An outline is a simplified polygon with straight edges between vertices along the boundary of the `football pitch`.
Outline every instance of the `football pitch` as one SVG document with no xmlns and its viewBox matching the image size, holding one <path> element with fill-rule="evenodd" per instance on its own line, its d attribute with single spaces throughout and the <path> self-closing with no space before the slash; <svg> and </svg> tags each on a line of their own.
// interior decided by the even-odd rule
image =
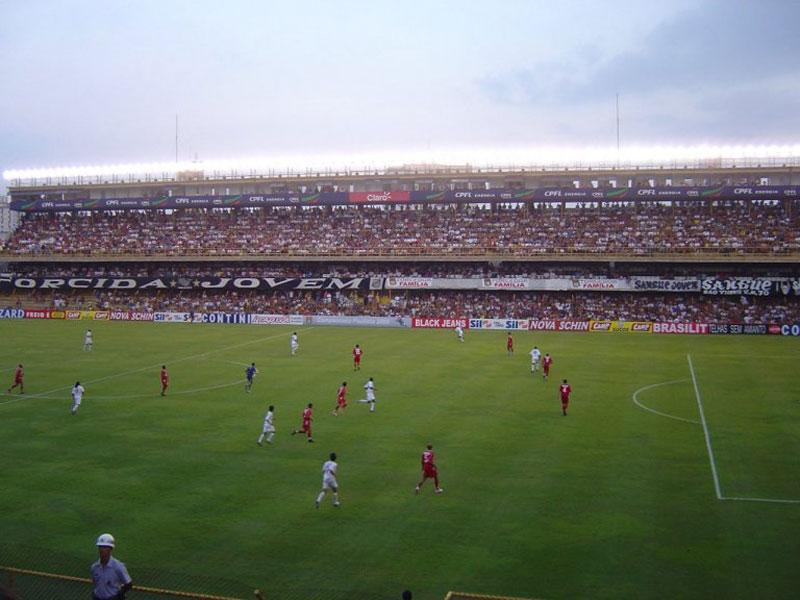
<svg viewBox="0 0 800 600">
<path fill-rule="evenodd" d="M 537 598 L 795 598 L 800 551 L 800 340 L 778 336 L 662 336 L 643 334 L 515 332 L 516 356 L 506 356 L 504 331 L 468 331 L 460 344 L 453 331 L 298 327 L 300 349 L 294 358 L 289 351 L 290 327 L 93 322 L 94 350 L 82 352 L 85 322 L 1 321 L 0 477 L 0 564 L 85 577 L 96 556 L 93 540 L 104 531 L 117 537 L 116 557 L 125 562 L 136 584 L 251 598 L 256 587 L 270 600 L 396 599 L 406 587 L 422 600 L 442 599 L 448 590 Z M 331 451 L 338 454 L 341 508 L 333 508 L 330 495 L 315 509 L 323 463 Z M 436 495 L 430 481 L 415 495 L 421 451 L 432 442 L 444 494 Z M 549 382 L 530 372 L 529 352 L 534 345 L 554 356 Z M 313 444 L 291 434 L 308 402 L 314 402 Z M 274 444 L 255 445 L 269 404 L 276 406 Z M 562 416 L 556 388 L 565 377 L 574 389 L 568 417 Z M 5 394 L 18 363 L 25 365 L 25 395 Z M 376 412 L 357 402 L 369 376 L 375 377 Z M 332 415 L 340 382 L 348 381 L 348 406 L 338 418 Z M 72 417 L 70 389 L 78 379 L 86 390 L 81 409 Z M 259 369 L 251 394 L 244 391 L 244 367 L 254 361 Z M 351 349 L 357 342 L 365 349 L 361 372 L 353 372 Z M 167 397 L 160 397 L 159 368 L 164 363 L 171 377 Z"/>
</svg>

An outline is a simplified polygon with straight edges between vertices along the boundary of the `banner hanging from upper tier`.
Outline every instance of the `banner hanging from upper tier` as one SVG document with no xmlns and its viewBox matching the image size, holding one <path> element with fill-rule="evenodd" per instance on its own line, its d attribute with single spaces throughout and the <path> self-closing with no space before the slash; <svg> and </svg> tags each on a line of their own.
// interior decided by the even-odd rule
<svg viewBox="0 0 800 600">
<path fill-rule="evenodd" d="M 367 290 L 371 289 L 371 279 L 366 277 L 318 278 L 274 277 L 185 277 L 181 276 L 171 277 L 21 277 L 5 274 L 0 276 L 0 291 L 23 290 L 172 290 L 176 291 L 197 290 L 240 290 L 267 291 L 271 290 L 326 291 Z"/>
<path fill-rule="evenodd" d="M 588 188 L 542 188 L 523 190 L 514 190 L 503 188 L 484 190 L 403 191 L 373 191 L 250 194 L 143 197 L 97 198 L 51 198 L 44 195 L 35 199 L 30 198 L 31 194 L 23 190 L 12 191 L 10 209 L 15 211 L 34 212 L 203 208 L 236 208 L 306 206 L 348 206 L 412 204 L 460 204 L 541 202 L 552 203 L 622 202 L 688 200 L 780 200 L 800 197 L 800 186 L 747 186 L 679 187 L 664 186 L 660 187 Z"/>
</svg>

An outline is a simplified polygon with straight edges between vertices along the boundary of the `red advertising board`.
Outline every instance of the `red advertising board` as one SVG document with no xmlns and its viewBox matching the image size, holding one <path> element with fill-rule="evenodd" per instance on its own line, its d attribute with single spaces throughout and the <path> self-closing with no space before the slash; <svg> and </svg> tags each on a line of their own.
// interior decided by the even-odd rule
<svg viewBox="0 0 800 600">
<path fill-rule="evenodd" d="M 111 311 L 109 314 L 109 319 L 113 321 L 154 321 L 154 313 L 121 311 Z"/>
<path fill-rule="evenodd" d="M 575 321 L 569 320 L 565 321 L 561 320 L 541 320 L 531 319 L 529 322 L 529 330 L 540 331 L 589 331 L 589 321 Z"/>
<path fill-rule="evenodd" d="M 653 333 L 680 334 L 707 334 L 709 330 L 708 324 L 704 323 L 653 323 Z"/>
<path fill-rule="evenodd" d="M 465 318 L 412 318 L 412 328 L 454 328 L 459 325 L 463 329 L 468 328 L 469 323 L 469 319 Z"/>
<path fill-rule="evenodd" d="M 51 319 L 51 310 L 31 310 L 25 309 L 24 319 Z"/>
</svg>

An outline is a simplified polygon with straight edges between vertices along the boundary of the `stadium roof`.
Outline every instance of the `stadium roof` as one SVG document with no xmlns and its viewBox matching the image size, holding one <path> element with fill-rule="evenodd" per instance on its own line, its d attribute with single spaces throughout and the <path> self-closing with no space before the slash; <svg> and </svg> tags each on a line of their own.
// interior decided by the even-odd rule
<svg viewBox="0 0 800 600">
<path fill-rule="evenodd" d="M 170 162 L 146 162 L 123 164 L 66 166 L 5 170 L 2 177 L 7 181 L 28 182 L 53 178 L 66 179 L 101 176 L 152 175 L 157 179 L 172 174 L 191 172 L 202 174 L 265 176 L 314 172 L 326 174 L 374 171 L 378 173 L 433 170 L 443 165 L 462 165 L 464 170 L 477 169 L 542 170 L 561 169 L 656 167 L 673 168 L 679 166 L 713 167 L 738 166 L 800 166 L 800 144 L 796 145 L 682 146 L 639 146 L 621 149 L 605 147 L 585 148 L 549 147 L 531 148 L 439 151 L 432 157 L 421 153 L 375 153 L 360 155 L 336 155 L 268 156 L 234 159 Z M 403 165 L 391 167 L 385 165 Z"/>
</svg>

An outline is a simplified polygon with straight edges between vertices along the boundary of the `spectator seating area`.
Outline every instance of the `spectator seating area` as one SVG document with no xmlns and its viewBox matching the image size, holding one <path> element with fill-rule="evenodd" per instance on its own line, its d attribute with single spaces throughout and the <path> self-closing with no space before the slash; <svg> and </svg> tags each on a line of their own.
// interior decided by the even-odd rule
<svg viewBox="0 0 800 600">
<path fill-rule="evenodd" d="M 648 203 L 566 208 L 467 208 L 385 210 L 367 207 L 339 209 L 245 209 L 28 214 L 5 244 L 7 271 L 27 277 L 151 277 L 184 276 L 257 277 L 376 277 L 409 276 L 446 278 L 524 277 L 534 279 L 712 276 L 800 277 L 796 262 L 752 264 L 746 260 L 711 264 L 680 262 L 679 256 L 665 262 L 513 260 L 515 256 L 534 259 L 541 254 L 618 254 L 632 258 L 653 252 L 692 253 L 770 254 L 787 257 L 800 251 L 800 221 L 789 212 L 797 203 L 723 203 L 719 205 L 697 202 L 669 205 Z M 107 290 L 85 291 L 15 291 L 0 296 L 0 306 L 147 311 L 197 311 L 337 315 L 485 317 L 763 323 L 800 323 L 800 301 L 796 295 L 761 297 L 710 297 L 697 293 L 649 293 L 419 290 L 411 291 L 289 291 L 151 290 Z M 224 261 L 225 255 L 299 255 L 295 260 Z M 51 255 L 107 255 L 107 262 L 53 262 Z M 137 262 L 114 262 L 114 255 L 142 256 Z M 328 260 L 303 262 L 303 255 L 329 255 Z M 482 254 L 509 254 L 503 261 L 481 259 Z M 448 260 L 447 256 L 472 253 L 475 260 Z M 177 256 L 170 262 L 148 260 L 157 255 Z M 380 263 L 381 255 L 410 259 Z M 424 255 L 442 255 L 443 261 L 425 261 Z M 14 258 L 37 258 L 38 262 L 14 262 Z M 335 260 L 337 254 L 357 260 Z M 188 261 L 183 257 L 215 259 Z"/>
<path fill-rule="evenodd" d="M 11 255 L 62 254 L 169 256 L 282 255 L 378 256 L 475 255 L 497 254 L 515 256 L 582 254 L 627 254 L 631 255 L 719 253 L 742 254 L 788 254 L 800 251 L 800 219 L 787 214 L 787 205 L 767 202 L 751 203 L 725 203 L 715 207 L 698 202 L 671 205 L 631 203 L 589 208 L 506 208 L 494 211 L 487 208 L 395 210 L 362 207 L 337 209 L 227 209 L 163 211 L 28 214 L 2 248 Z"/>
<path fill-rule="evenodd" d="M 23 292 L 0 297 L 0 306 L 70 309 L 114 309 L 147 312 L 162 311 L 233 312 L 275 314 L 457 317 L 625 320 L 730 323 L 800 323 L 800 300 L 797 296 L 753 298 L 733 297 L 711 297 L 698 294 L 605 293 L 601 292 L 546 292 L 420 291 L 368 292 L 342 291 L 229 291 L 189 290 L 162 292 L 130 292 L 98 290 L 93 292 Z"/>
</svg>

